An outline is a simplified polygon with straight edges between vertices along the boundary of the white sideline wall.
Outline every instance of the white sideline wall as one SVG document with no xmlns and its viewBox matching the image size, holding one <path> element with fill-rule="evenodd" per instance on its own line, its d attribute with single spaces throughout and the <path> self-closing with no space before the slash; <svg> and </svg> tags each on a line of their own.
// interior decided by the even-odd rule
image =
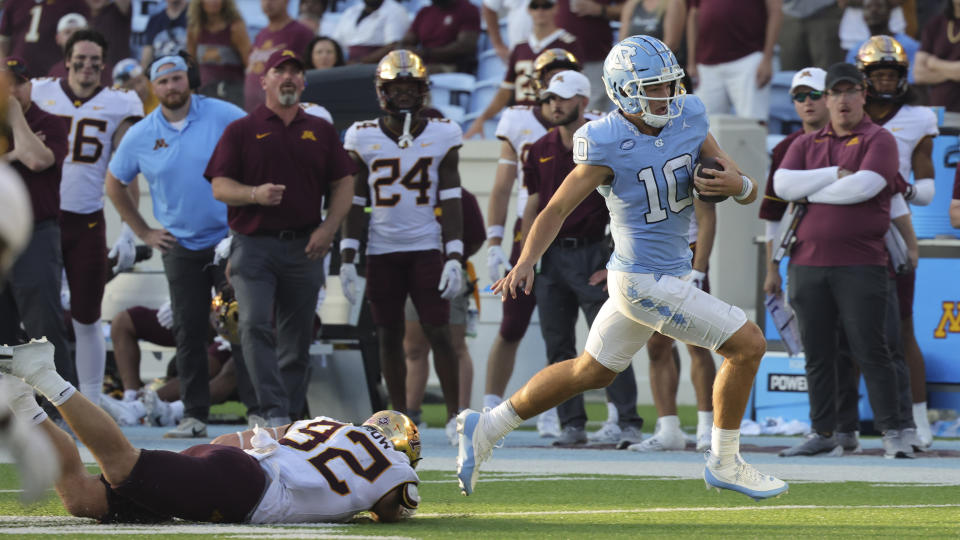
<svg viewBox="0 0 960 540">
<path fill-rule="evenodd" d="M 728 200 L 718 206 L 718 229 L 710 264 L 710 280 L 714 294 L 741 307 L 753 319 L 757 281 L 756 250 L 751 239 L 763 230 L 758 218 L 759 200 L 745 207 Z M 754 122 L 727 115 L 711 116 L 711 131 L 720 144 L 744 172 L 759 182 L 762 195 L 768 165 L 765 147 L 765 130 Z M 134 275 L 118 277 L 107 285 L 103 308 L 104 320 L 110 320 L 114 313 L 133 305 L 159 306 L 167 295 L 159 253 L 155 252 L 151 259 L 139 264 Z M 460 173 L 463 186 L 475 195 L 485 217 L 499 152 L 499 140 L 467 140 L 460 152 Z M 471 407 L 482 406 L 488 351 L 499 327 L 501 310 L 499 297 L 481 293 L 481 311 L 476 338 L 467 338 L 474 368 Z M 545 351 L 539 329 L 538 317 L 535 312 L 530 327 L 520 346 L 514 371 L 507 389 L 508 396 L 546 364 Z M 638 386 L 638 402 L 644 404 L 653 403 L 649 388 L 647 354 L 643 350 L 635 357 L 634 368 Z M 678 393 L 678 404 L 695 404 L 693 389 L 689 381 L 689 357 L 685 347 L 680 347 L 681 363 L 681 382 Z M 471 259 L 476 269 L 481 290 L 490 285 L 486 268 L 486 245 Z M 105 203 L 108 249 L 119 232 L 119 219 L 111 203 Z M 157 226 L 147 185 L 141 180 L 140 211 L 151 226 Z M 581 351 L 588 333 L 582 316 L 577 326 L 577 347 Z M 511 200 L 506 227 L 511 232 L 516 213 L 514 196 Z M 142 366 L 146 371 L 161 364 L 145 357 Z M 432 368 L 428 385 L 440 387 Z M 136 274 L 157 272 L 162 274 L 136 278 Z M 327 295 L 338 295 L 340 291 L 329 291 Z M 603 399 L 599 392 L 590 398 Z M 729 269 L 722 273 L 717 268 Z"/>
</svg>

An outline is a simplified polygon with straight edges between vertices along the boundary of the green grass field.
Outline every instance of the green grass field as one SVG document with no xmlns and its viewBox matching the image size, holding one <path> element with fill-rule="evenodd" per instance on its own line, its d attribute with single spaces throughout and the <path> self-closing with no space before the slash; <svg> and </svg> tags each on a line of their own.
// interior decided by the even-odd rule
<svg viewBox="0 0 960 540">
<path fill-rule="evenodd" d="M 19 504 L 16 493 L 0 492 L 0 515 L 9 516 L 0 521 L 0 534 L 12 534 L 18 538 L 85 537 L 135 538 L 236 537 L 379 537 L 484 539 L 521 538 L 636 538 L 640 536 L 773 538 L 778 537 L 909 537 L 960 538 L 960 486 L 873 485 L 865 482 L 793 484 L 788 495 L 761 503 L 731 492 L 706 491 L 702 481 L 614 476 L 608 477 L 563 475 L 539 476 L 484 474 L 473 497 L 461 497 L 451 473 L 425 471 L 422 475 L 422 506 L 419 515 L 409 522 L 391 525 L 373 524 L 362 518 L 352 525 L 335 527 L 225 527 L 178 524 L 143 527 L 101 526 L 75 520 L 59 520 L 35 516 L 66 516 L 56 497 L 28 508 Z M 1 465 L 0 490 L 16 489 L 17 481 L 11 465 Z"/>
</svg>

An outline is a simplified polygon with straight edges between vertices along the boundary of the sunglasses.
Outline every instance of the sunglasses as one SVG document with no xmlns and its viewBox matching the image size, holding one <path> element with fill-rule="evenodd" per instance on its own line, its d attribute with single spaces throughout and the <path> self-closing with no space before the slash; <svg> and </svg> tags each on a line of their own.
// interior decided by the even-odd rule
<svg viewBox="0 0 960 540">
<path fill-rule="evenodd" d="M 555 5 L 555 3 L 549 2 L 543 3 L 531 3 L 527 6 L 532 10 L 536 10 L 540 9 L 545 10 L 552 9 Z"/>
<path fill-rule="evenodd" d="M 820 91 L 816 91 L 812 90 L 807 92 L 798 92 L 792 95 L 791 98 L 794 101 L 801 103 L 805 102 L 808 96 L 812 101 L 816 101 L 822 98 L 825 92 Z"/>
</svg>

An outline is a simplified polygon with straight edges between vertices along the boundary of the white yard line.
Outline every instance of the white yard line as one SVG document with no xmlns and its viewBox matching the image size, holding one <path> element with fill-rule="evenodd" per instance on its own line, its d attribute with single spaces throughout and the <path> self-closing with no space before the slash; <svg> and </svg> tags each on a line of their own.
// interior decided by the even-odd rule
<svg viewBox="0 0 960 540">
<path fill-rule="evenodd" d="M 787 505 L 765 506 L 717 507 L 685 507 L 629 508 L 611 509 L 536 511 L 512 512 L 484 512 L 473 515 L 478 518 L 495 517 L 519 517 L 535 515 L 566 515 L 575 514 L 580 515 L 603 514 L 656 513 L 695 512 L 761 511 L 778 510 L 837 509 L 849 510 L 866 509 L 908 509 L 931 508 L 960 508 L 960 504 L 920 504 L 916 505 Z M 417 513 L 418 517 L 442 518 L 447 517 L 466 517 L 472 514 L 456 513 Z"/>
</svg>

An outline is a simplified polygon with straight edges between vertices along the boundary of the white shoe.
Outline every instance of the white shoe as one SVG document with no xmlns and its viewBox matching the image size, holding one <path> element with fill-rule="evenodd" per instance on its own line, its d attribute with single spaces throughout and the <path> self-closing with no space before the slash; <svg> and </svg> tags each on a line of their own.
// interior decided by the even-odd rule
<svg viewBox="0 0 960 540">
<path fill-rule="evenodd" d="M 557 438 L 561 436 L 562 432 L 557 413 L 555 408 L 552 408 L 538 415 L 537 424 L 537 429 L 541 437 L 546 438 Z"/>
<path fill-rule="evenodd" d="M 628 446 L 628 450 L 639 452 L 655 452 L 683 450 L 686 445 L 685 434 L 680 430 L 659 430 L 652 436 L 639 443 Z"/>
<path fill-rule="evenodd" d="M 621 428 L 615 423 L 605 422 L 597 431 L 588 433 L 587 438 L 590 443 L 603 444 L 615 444 L 619 442 L 622 432 Z"/>
<path fill-rule="evenodd" d="M 456 417 L 458 438 L 457 476 L 462 495 L 472 495 L 478 477 L 479 466 L 491 457 L 494 446 L 494 442 L 484 433 L 487 421 L 486 415 L 471 409 L 465 409 Z"/>
<path fill-rule="evenodd" d="M 702 428 L 698 425 L 696 440 L 696 450 L 699 452 L 703 452 L 711 448 L 712 442 L 712 426 L 705 426 Z"/>
<path fill-rule="evenodd" d="M 0 372 L 11 374 L 22 379 L 35 388 L 35 379 L 47 371 L 56 371 L 54 361 L 54 346 L 44 338 L 32 340 L 28 343 L 15 346 L 0 346 Z"/>
<path fill-rule="evenodd" d="M 445 433 L 451 445 L 455 447 L 458 446 L 458 442 L 459 440 L 457 432 L 457 417 L 451 417 L 447 423 L 445 427 Z"/>
<path fill-rule="evenodd" d="M 707 488 L 726 489 L 739 492 L 757 500 L 776 497 L 788 491 L 788 484 L 772 476 L 762 474 L 753 466 L 745 462 L 739 454 L 728 460 L 726 464 L 721 465 L 721 460 L 707 452 L 707 464 L 704 470 L 704 478 Z"/>
<path fill-rule="evenodd" d="M 169 426 L 175 423 L 170 405 L 159 398 L 155 390 L 145 388 L 141 399 L 144 406 L 147 423 L 152 426 Z"/>
<path fill-rule="evenodd" d="M 176 428 L 165 433 L 163 438 L 207 438 L 207 428 L 206 423 L 195 418 L 189 417 L 185 417 Z"/>
<path fill-rule="evenodd" d="M 916 425 L 916 431 L 920 441 L 922 449 L 929 448 L 932 444 L 933 440 L 933 436 L 929 420 L 925 415 L 914 415 L 914 421 Z"/>
<path fill-rule="evenodd" d="M 146 414 L 146 409 L 140 401 L 121 401 L 102 393 L 99 400 L 100 407 L 110 415 L 116 422 L 120 426 L 127 426 L 140 425 Z"/>
</svg>

